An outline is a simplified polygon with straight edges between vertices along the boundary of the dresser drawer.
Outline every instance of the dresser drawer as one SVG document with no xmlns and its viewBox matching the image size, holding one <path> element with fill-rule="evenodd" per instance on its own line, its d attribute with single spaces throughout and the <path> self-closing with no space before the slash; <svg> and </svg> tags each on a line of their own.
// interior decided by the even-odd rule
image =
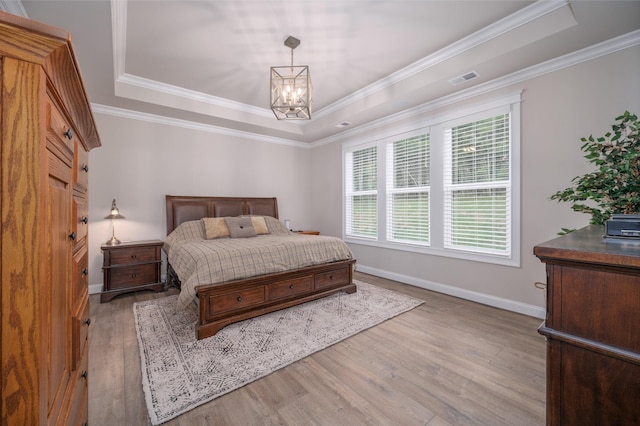
<svg viewBox="0 0 640 426">
<path fill-rule="evenodd" d="M 74 150 L 74 133 L 70 125 L 58 109 L 54 102 L 49 98 L 47 101 L 47 127 L 50 133 L 54 137 L 56 141 L 62 143 L 68 149 L 71 154 Z"/>
<path fill-rule="evenodd" d="M 216 315 L 221 313 L 230 312 L 243 309 L 258 304 L 265 302 L 265 286 L 259 286 L 259 287 L 248 289 L 212 296 L 209 299 L 209 309 L 210 315 Z"/>
<path fill-rule="evenodd" d="M 76 154 L 74 157 L 74 173 L 73 177 L 74 181 L 74 189 L 81 191 L 86 191 L 88 187 L 88 173 L 89 169 L 88 162 L 88 153 L 80 142 L 76 142 L 75 147 Z"/>
<path fill-rule="evenodd" d="M 83 302 L 72 319 L 72 370 L 76 370 L 82 362 L 82 354 L 86 352 L 85 349 L 87 347 L 88 337 L 88 329 L 90 324 L 89 315 L 89 299 L 87 295 L 83 300 Z"/>
<path fill-rule="evenodd" d="M 71 377 L 76 382 L 71 385 L 73 387 L 68 415 L 62 424 L 69 425 L 86 425 L 88 421 L 88 382 L 89 378 L 88 373 L 88 350 L 84 350 L 82 358 L 82 361 L 76 374 Z"/>
<path fill-rule="evenodd" d="M 72 209 L 72 213 L 74 220 L 73 230 L 76 234 L 76 243 L 80 243 L 84 239 L 86 238 L 88 229 L 88 206 L 86 196 L 86 194 L 82 194 L 84 197 L 74 194 L 73 198 Z"/>
<path fill-rule="evenodd" d="M 128 266 L 116 267 L 110 269 L 110 286 L 109 290 L 121 289 L 139 285 L 155 283 L 159 281 L 159 278 L 156 273 L 158 266 L 155 262 L 148 264 L 144 264 Z"/>
<path fill-rule="evenodd" d="M 76 306 L 76 301 L 80 300 L 88 291 L 88 255 L 86 245 L 84 245 L 74 256 L 73 260 L 74 264 L 73 275 L 73 283 L 72 306 Z"/>
<path fill-rule="evenodd" d="M 311 291 L 313 288 L 313 276 L 309 275 L 304 277 L 271 284 L 267 285 L 268 293 L 268 300 L 275 300 Z"/>
<path fill-rule="evenodd" d="M 112 266 L 118 265 L 139 263 L 148 262 L 153 262 L 157 260 L 156 247 L 140 247 L 136 248 L 132 248 L 113 250 L 110 252 L 109 265 Z"/>
<path fill-rule="evenodd" d="M 330 286 L 349 284 L 349 272 L 348 267 L 349 266 L 326 272 L 315 274 L 315 289 L 320 289 L 326 287 L 332 287 Z"/>
</svg>

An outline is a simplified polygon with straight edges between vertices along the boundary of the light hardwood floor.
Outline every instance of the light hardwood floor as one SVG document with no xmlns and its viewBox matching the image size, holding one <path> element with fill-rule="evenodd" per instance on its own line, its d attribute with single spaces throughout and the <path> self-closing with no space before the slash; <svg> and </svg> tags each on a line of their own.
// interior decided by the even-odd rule
<svg viewBox="0 0 640 426">
<path fill-rule="evenodd" d="M 358 279 L 425 300 L 421 306 L 312 355 L 172 420 L 167 425 L 458 425 L 543 425 L 545 418 L 545 339 L 536 332 L 541 320 L 482 305 L 361 273 L 355 273 Z M 90 425 L 149 425 L 141 382 L 141 367 L 132 309 L 133 303 L 168 294 L 147 291 L 120 296 L 108 303 L 100 304 L 98 295 L 91 295 L 89 418 Z"/>
</svg>

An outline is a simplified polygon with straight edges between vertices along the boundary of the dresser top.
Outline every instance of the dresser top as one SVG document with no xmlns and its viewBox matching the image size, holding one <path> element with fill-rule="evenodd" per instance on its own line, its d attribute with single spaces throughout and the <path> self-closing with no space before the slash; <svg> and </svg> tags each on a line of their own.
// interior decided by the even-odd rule
<svg viewBox="0 0 640 426">
<path fill-rule="evenodd" d="M 533 251 L 535 255 L 545 262 L 556 260 L 561 261 L 569 261 L 585 263 L 594 263 L 615 266 L 623 266 L 635 268 L 640 268 L 640 239 L 624 239 L 604 238 L 605 232 L 604 226 L 591 225 L 535 246 Z"/>
</svg>

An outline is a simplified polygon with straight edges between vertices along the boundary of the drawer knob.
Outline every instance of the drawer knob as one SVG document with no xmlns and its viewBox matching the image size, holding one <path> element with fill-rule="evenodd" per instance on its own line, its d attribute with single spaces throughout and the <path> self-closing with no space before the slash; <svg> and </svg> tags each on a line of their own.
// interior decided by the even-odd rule
<svg viewBox="0 0 640 426">
<path fill-rule="evenodd" d="M 292 283 L 289 287 L 289 289 L 293 289 L 294 287 L 294 286 Z"/>
<path fill-rule="evenodd" d="M 137 254 L 132 254 L 131 257 L 132 259 L 136 259 L 137 258 Z"/>
<path fill-rule="evenodd" d="M 69 237 L 70 240 L 75 241 L 76 239 L 76 234 L 75 232 L 71 232 L 68 237 Z"/>
<path fill-rule="evenodd" d="M 85 379 L 86 380 L 88 376 L 88 372 L 87 371 L 83 371 L 83 374 L 82 372 L 81 377 Z"/>
<path fill-rule="evenodd" d="M 330 275 L 329 278 L 331 280 L 333 280 L 333 275 Z"/>
<path fill-rule="evenodd" d="M 89 326 L 91 325 L 91 318 L 87 318 L 87 320 L 85 322 L 86 325 Z"/>
<path fill-rule="evenodd" d="M 71 128 L 68 128 L 63 134 L 67 139 L 71 140 L 73 136 L 73 132 Z"/>
<path fill-rule="evenodd" d="M 86 164 L 82 166 L 81 169 L 83 171 L 88 173 L 89 169 L 87 164 Z"/>
<path fill-rule="evenodd" d="M 135 274 L 131 274 L 131 278 L 134 278 L 138 275 L 134 273 Z"/>
<path fill-rule="evenodd" d="M 81 223 L 86 224 L 88 223 L 88 217 L 85 216 L 81 218 L 80 221 Z"/>
<path fill-rule="evenodd" d="M 82 274 L 83 276 L 87 276 L 88 274 L 88 269 L 86 268 L 82 270 Z"/>
<path fill-rule="evenodd" d="M 243 297 L 242 296 L 238 296 L 237 299 L 238 302 L 242 302 L 243 301 Z"/>
</svg>

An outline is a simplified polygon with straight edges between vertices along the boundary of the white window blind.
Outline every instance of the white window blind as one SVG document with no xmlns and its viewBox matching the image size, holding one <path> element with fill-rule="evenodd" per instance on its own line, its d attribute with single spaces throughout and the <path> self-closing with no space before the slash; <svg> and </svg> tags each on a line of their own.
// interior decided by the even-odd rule
<svg viewBox="0 0 640 426">
<path fill-rule="evenodd" d="M 430 157 L 429 134 L 422 134 L 387 143 L 386 169 L 387 197 L 386 201 L 387 215 L 387 241 L 400 242 L 423 245 L 428 245 L 430 228 L 429 224 L 430 166 Z"/>
<path fill-rule="evenodd" d="M 446 128 L 444 138 L 445 142 L 444 217 L 444 243 L 446 248 L 508 255 L 510 251 L 511 204 L 510 161 L 510 117 L 508 113 L 488 117 Z"/>
<path fill-rule="evenodd" d="M 346 235 L 353 237 L 376 238 L 378 233 L 377 188 L 378 184 L 377 173 L 377 146 L 373 146 L 363 149 L 347 152 L 345 156 L 345 209 Z"/>
</svg>

